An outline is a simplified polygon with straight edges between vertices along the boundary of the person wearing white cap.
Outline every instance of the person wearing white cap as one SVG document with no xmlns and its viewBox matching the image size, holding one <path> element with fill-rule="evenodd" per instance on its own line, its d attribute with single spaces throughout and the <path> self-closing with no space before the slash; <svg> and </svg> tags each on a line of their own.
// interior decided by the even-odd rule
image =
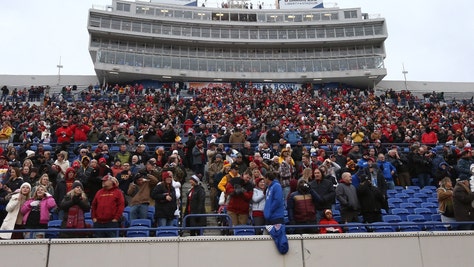
<svg viewBox="0 0 474 267">
<path fill-rule="evenodd" d="M 205 207 L 205 191 L 201 184 L 199 177 L 195 175 L 192 175 L 189 181 L 190 181 L 191 187 L 187 194 L 187 200 L 185 208 L 185 215 L 192 214 L 206 214 Z M 190 227 L 205 226 L 206 224 L 206 217 L 190 217 L 186 223 L 186 225 Z M 200 231 L 195 229 L 190 231 L 190 235 L 193 236 L 200 235 Z"/>
<path fill-rule="evenodd" d="M 0 228 L 2 230 L 24 229 L 23 222 L 23 215 L 20 211 L 21 206 L 26 202 L 30 195 L 31 189 L 31 184 L 24 182 L 20 187 L 20 188 L 14 191 L 6 207 L 7 215 L 4 220 Z M 21 232 L 11 233 L 13 232 L 2 232 L 0 235 L 0 239 L 23 239 L 23 236 Z"/>
</svg>

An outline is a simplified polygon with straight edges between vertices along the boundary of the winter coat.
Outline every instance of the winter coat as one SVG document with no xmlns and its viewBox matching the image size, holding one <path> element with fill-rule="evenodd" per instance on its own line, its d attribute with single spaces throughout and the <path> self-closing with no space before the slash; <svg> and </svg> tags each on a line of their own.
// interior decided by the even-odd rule
<svg viewBox="0 0 474 267">
<path fill-rule="evenodd" d="M 250 201 L 252 198 L 253 192 L 253 188 L 251 182 L 245 183 L 243 179 L 238 177 L 232 179 L 227 183 L 226 188 L 226 194 L 230 196 L 230 199 L 227 208 L 228 211 L 238 214 L 249 214 Z"/>
<path fill-rule="evenodd" d="M 50 210 L 56 207 L 56 203 L 53 197 L 48 193 L 46 193 L 46 196 L 42 199 L 41 199 L 39 204 L 40 206 L 40 219 L 39 223 L 42 224 L 46 224 L 49 222 L 50 216 Z M 23 204 L 21 208 L 21 212 L 23 215 L 23 224 L 26 224 L 29 215 L 32 209 L 31 203 L 37 200 L 33 199 L 29 199 Z"/>
<path fill-rule="evenodd" d="M 472 207 L 472 203 L 474 200 L 474 194 L 469 187 L 461 183 L 457 183 L 454 188 L 453 193 L 454 214 L 456 221 L 474 221 L 474 208 Z"/>
<path fill-rule="evenodd" d="M 340 204 L 341 212 L 342 210 L 349 211 L 359 211 L 360 209 L 360 205 L 357 196 L 356 188 L 351 184 L 342 183 L 338 183 L 340 184 L 336 187 L 336 196 Z"/>
<path fill-rule="evenodd" d="M 315 180 L 310 183 L 311 189 L 315 190 L 318 195 L 320 196 L 321 200 L 321 201 L 316 208 L 317 208 L 317 210 L 331 209 L 331 205 L 335 203 L 336 195 L 333 184 L 330 180 L 326 179 L 322 179 L 319 181 Z"/>
<path fill-rule="evenodd" d="M 268 186 L 266 194 L 266 200 L 264 210 L 264 217 L 268 224 L 278 224 L 284 222 L 284 199 L 283 195 L 282 188 L 279 182 L 275 178 L 269 186 Z"/>
<path fill-rule="evenodd" d="M 192 214 L 206 214 L 205 207 L 205 191 L 202 185 L 196 185 L 190 189 L 187 194 L 187 201 L 186 206 L 185 215 Z M 188 226 L 206 226 L 206 217 L 194 217 L 190 219 Z"/>
<path fill-rule="evenodd" d="M 59 208 L 64 211 L 64 215 L 62 223 L 62 228 L 66 228 L 66 226 L 68 218 L 68 213 L 70 208 L 76 205 L 81 209 L 84 213 L 90 211 L 90 205 L 88 200 L 85 196 L 85 198 L 74 196 L 71 194 L 67 194 L 63 199 L 61 203 L 60 204 Z"/>
<path fill-rule="evenodd" d="M 161 218 L 172 219 L 175 217 L 174 215 L 177 208 L 177 197 L 175 188 L 171 184 L 168 188 L 165 183 L 161 182 L 155 186 L 151 193 L 151 198 L 155 200 L 155 218 Z M 166 200 L 167 195 L 171 196 L 172 200 L 170 201 Z"/>
<path fill-rule="evenodd" d="M 252 208 L 252 214 L 254 217 L 257 216 L 261 217 L 263 216 L 263 212 L 265 205 L 265 192 L 263 191 L 259 188 L 255 188 L 253 189 L 252 202 L 251 206 Z"/>
<path fill-rule="evenodd" d="M 96 219 L 98 223 L 107 223 L 113 220 L 119 221 L 122 217 L 124 208 L 124 197 L 122 191 L 116 186 L 112 187 L 114 188 L 109 189 L 103 188 L 98 191 L 93 199 L 91 208 L 92 210 L 92 219 Z"/>
<path fill-rule="evenodd" d="M 3 230 L 13 230 L 15 226 L 15 224 L 17 224 L 17 218 L 19 221 L 18 225 L 19 224 L 21 224 L 23 220 L 23 215 L 20 211 L 22 205 L 25 202 L 20 200 L 20 193 L 16 193 L 11 196 L 11 198 L 6 207 L 6 210 L 8 213 L 5 218 L 2 224 L 0 229 Z M 0 233 L 0 238 L 3 239 L 10 239 L 12 234 L 11 232 L 2 232 L 4 233 Z"/>
</svg>

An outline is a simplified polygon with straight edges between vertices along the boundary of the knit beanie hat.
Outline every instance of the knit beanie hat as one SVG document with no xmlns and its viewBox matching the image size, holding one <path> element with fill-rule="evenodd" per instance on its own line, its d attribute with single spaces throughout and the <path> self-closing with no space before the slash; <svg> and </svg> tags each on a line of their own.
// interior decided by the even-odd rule
<svg viewBox="0 0 474 267">
<path fill-rule="evenodd" d="M 82 190 L 84 190 L 82 183 L 78 180 L 75 180 L 72 185 L 72 189 L 76 188 L 77 186 L 81 187 Z"/>
</svg>

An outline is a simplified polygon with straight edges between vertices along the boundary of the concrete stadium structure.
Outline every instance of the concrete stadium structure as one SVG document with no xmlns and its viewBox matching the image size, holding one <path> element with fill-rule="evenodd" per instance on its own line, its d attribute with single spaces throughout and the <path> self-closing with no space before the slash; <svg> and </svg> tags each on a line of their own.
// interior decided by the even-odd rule
<svg viewBox="0 0 474 267">
<path fill-rule="evenodd" d="M 285 83 L 311 83 L 318 84 L 331 82 L 342 83 L 362 88 L 372 87 L 386 77 L 386 70 L 384 65 L 385 51 L 384 43 L 388 35 L 384 17 L 371 18 L 359 8 L 343 9 L 335 8 L 289 9 L 284 10 L 228 8 L 215 8 L 172 5 L 152 2 L 113 0 L 111 5 L 104 9 L 91 8 L 89 12 L 88 27 L 90 38 L 89 49 L 97 76 L 100 82 L 120 83 L 141 80 L 151 80 L 181 82 L 224 82 Z"/>
</svg>

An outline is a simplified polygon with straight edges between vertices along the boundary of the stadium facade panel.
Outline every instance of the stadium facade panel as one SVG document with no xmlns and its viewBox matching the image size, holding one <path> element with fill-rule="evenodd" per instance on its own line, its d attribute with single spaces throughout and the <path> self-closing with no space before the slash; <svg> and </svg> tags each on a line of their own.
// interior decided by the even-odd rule
<svg viewBox="0 0 474 267">
<path fill-rule="evenodd" d="M 156 3 L 113 0 L 112 5 L 104 9 L 91 8 L 89 12 L 88 27 L 90 38 L 89 50 L 99 80 L 109 82 L 123 82 L 149 79 L 185 82 L 202 81 L 230 81 L 314 83 L 339 82 L 361 87 L 373 87 L 386 76 L 384 61 L 386 55 L 384 43 L 388 35 L 385 18 L 371 18 L 359 8 L 346 9 L 332 8 L 298 9 L 277 10 L 263 9 L 215 8 L 173 5 Z"/>
</svg>

